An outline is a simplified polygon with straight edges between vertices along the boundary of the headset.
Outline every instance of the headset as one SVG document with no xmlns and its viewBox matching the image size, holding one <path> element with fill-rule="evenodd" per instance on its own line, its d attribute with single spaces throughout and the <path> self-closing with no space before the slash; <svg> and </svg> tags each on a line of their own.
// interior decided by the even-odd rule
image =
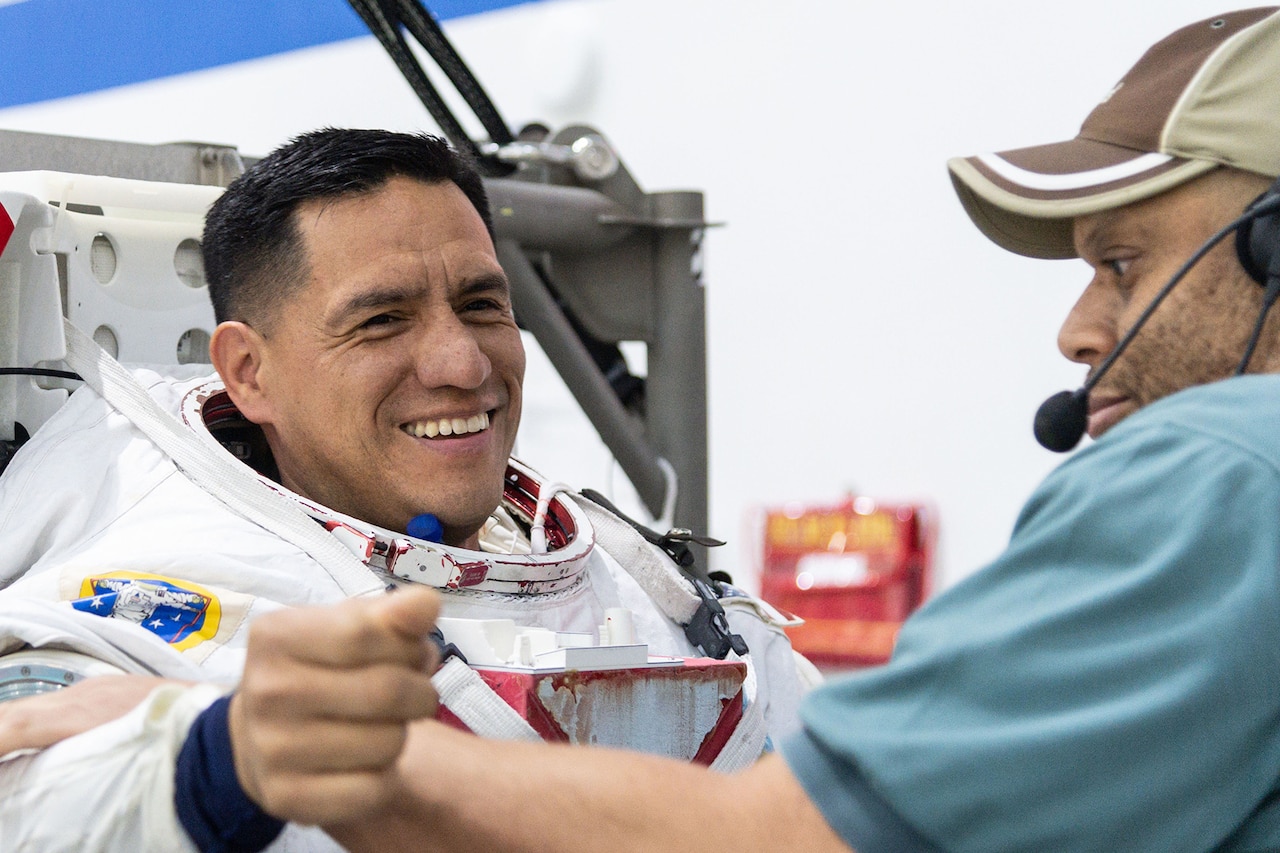
<svg viewBox="0 0 1280 853">
<path fill-rule="evenodd" d="M 1088 394 L 1109 370 L 1168 294 L 1211 249 L 1234 232 L 1237 256 L 1242 267 L 1264 290 L 1263 304 L 1235 375 L 1244 374 L 1258 343 L 1267 314 L 1280 295 L 1280 178 L 1246 207 L 1243 213 L 1212 236 L 1175 272 L 1096 371 L 1076 391 L 1062 391 L 1050 397 L 1039 407 L 1034 418 L 1033 431 L 1037 441 L 1048 450 L 1061 453 L 1073 449 L 1086 431 L 1088 419 L 1087 404 Z"/>
</svg>

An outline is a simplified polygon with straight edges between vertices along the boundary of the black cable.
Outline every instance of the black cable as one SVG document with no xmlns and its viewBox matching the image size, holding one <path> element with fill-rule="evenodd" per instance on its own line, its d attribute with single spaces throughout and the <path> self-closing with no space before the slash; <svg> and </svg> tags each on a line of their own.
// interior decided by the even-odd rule
<svg viewBox="0 0 1280 853">
<path fill-rule="evenodd" d="M 479 148 L 466 132 L 446 105 L 420 65 L 412 54 L 400 30 L 398 18 L 388 18 L 386 9 L 376 0 L 349 0 L 388 54 L 425 107 L 444 135 L 458 150 L 465 151 L 478 161 L 481 157 Z"/>
<path fill-rule="evenodd" d="M 418 0 L 399 0 L 402 24 L 425 49 L 443 71 L 483 126 L 491 141 L 500 145 L 514 141 L 514 135 L 477 79 L 448 40 L 434 15 Z"/>
<path fill-rule="evenodd" d="M 78 381 L 83 381 L 81 376 L 73 372 L 61 370 L 41 368 L 15 367 L 0 368 L 0 376 L 7 375 L 26 375 L 66 379 Z"/>
<path fill-rule="evenodd" d="M 482 153 L 478 144 L 472 139 L 446 104 L 406 41 L 403 30 L 407 30 L 441 68 L 478 118 L 494 142 L 505 144 L 514 138 L 493 104 L 446 38 L 427 10 L 413 0 L 348 0 L 393 61 L 445 136 L 455 148 L 470 155 L 486 176 L 502 176 L 512 173 L 514 167 Z"/>
</svg>

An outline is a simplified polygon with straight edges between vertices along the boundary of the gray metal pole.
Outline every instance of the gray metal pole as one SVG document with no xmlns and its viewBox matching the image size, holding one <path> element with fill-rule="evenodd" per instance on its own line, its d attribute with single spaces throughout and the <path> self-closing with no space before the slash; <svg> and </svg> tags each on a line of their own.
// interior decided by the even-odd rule
<svg viewBox="0 0 1280 853">
<path fill-rule="evenodd" d="M 489 178 L 484 181 L 492 211 L 497 240 L 511 239 L 530 250 L 582 252 L 603 252 L 627 238 L 636 227 L 609 222 L 630 218 L 630 212 L 615 201 L 594 190 L 503 179 Z"/>
<path fill-rule="evenodd" d="M 679 223 L 703 223 L 703 193 L 688 191 L 651 194 L 652 217 L 659 226 L 655 232 L 654 331 L 649 356 L 646 389 L 647 432 L 651 442 L 675 469 L 679 487 L 674 516 L 675 525 L 703 533 L 708 533 L 707 446 L 707 384 L 704 292 L 698 264 L 703 227 Z M 699 563 L 705 567 L 705 554 L 698 550 Z"/>
<path fill-rule="evenodd" d="M 522 323 L 535 337 L 589 419 L 634 486 L 652 515 L 658 516 L 663 508 L 666 482 L 654 451 L 645 438 L 637 418 L 627 412 L 575 333 L 518 244 L 509 240 L 498 240 L 496 246 L 497 256 L 511 283 L 513 297 Z"/>
</svg>

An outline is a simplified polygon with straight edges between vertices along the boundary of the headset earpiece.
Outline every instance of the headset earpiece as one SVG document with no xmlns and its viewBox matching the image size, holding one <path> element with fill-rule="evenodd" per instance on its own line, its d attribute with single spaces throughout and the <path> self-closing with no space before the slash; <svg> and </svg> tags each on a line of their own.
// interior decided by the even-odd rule
<svg viewBox="0 0 1280 853">
<path fill-rule="evenodd" d="M 1270 277 L 1280 276 L 1280 178 L 1246 208 L 1246 212 L 1258 210 L 1259 215 L 1242 224 L 1236 231 L 1236 251 L 1241 264 L 1248 274 L 1261 285 L 1266 285 Z"/>
</svg>

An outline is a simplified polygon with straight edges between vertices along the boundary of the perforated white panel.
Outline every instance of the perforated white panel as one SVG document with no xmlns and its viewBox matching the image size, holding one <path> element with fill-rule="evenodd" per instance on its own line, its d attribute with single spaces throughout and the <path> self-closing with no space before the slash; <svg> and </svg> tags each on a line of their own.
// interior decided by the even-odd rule
<svg viewBox="0 0 1280 853">
<path fill-rule="evenodd" d="M 0 201 L 15 221 L 15 232 L 0 258 L 0 360 L 5 366 L 56 367 L 66 351 L 59 321 L 64 315 L 125 363 L 184 364 L 207 362 L 209 337 L 214 326 L 199 245 L 205 212 L 222 190 L 216 187 L 151 182 L 50 172 L 0 173 Z M 15 419 L 33 433 L 65 399 L 67 382 L 0 376 L 0 438 L 9 438 Z"/>
</svg>

